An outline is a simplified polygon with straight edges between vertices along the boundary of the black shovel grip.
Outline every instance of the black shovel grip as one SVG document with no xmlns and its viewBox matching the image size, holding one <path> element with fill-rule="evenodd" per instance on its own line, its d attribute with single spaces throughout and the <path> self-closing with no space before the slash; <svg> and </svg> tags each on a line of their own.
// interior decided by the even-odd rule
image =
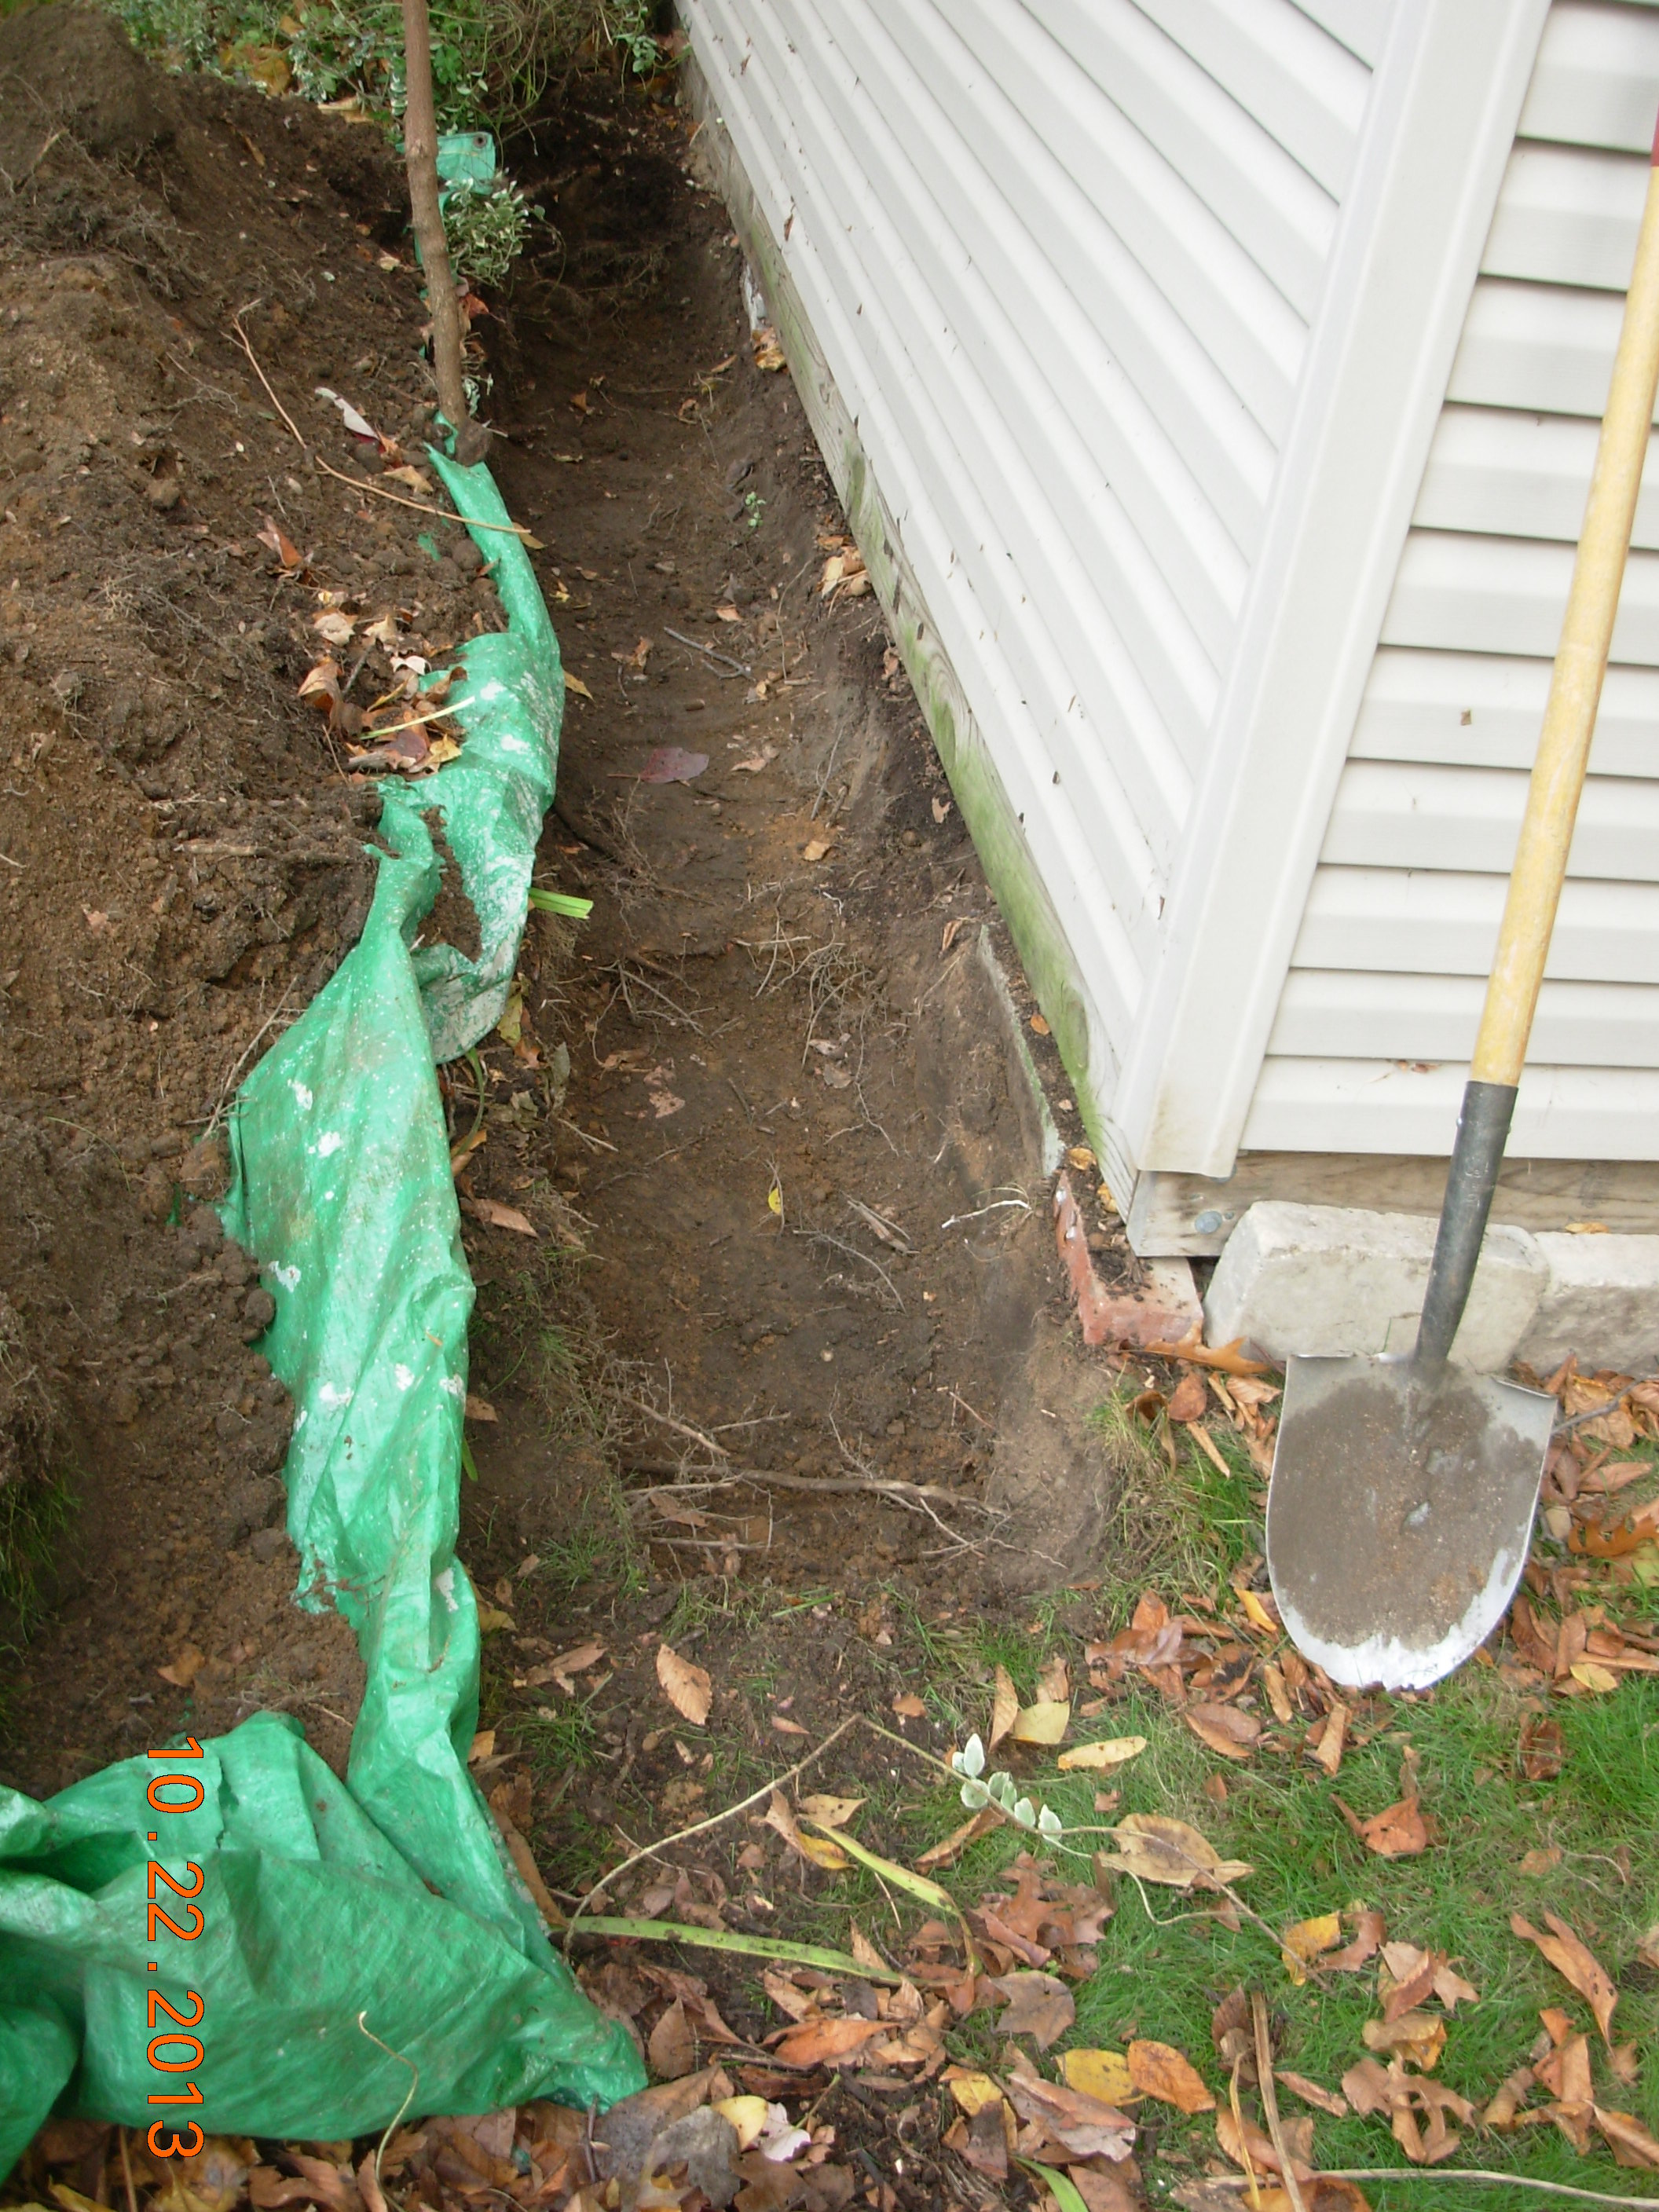
<svg viewBox="0 0 1659 2212">
<path fill-rule="evenodd" d="M 1463 1315 L 1480 1251 L 1517 1094 L 1516 1086 L 1470 1079 L 1464 1091 L 1414 1356 L 1424 1362 L 1442 1363 L 1446 1359 Z"/>
</svg>

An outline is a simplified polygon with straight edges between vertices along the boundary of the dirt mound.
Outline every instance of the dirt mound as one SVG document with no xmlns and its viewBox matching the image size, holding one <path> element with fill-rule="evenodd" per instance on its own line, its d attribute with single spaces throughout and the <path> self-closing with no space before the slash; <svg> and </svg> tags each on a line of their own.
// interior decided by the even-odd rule
<svg viewBox="0 0 1659 2212">
<path fill-rule="evenodd" d="M 173 135 L 177 104 L 171 84 L 144 65 L 112 15 L 56 4 L 25 10 L 0 22 L 0 82 L 5 88 L 0 110 L 0 160 L 13 179 L 22 179 L 40 162 L 45 140 L 54 131 L 66 132 L 94 160 L 135 163 Z"/>
<path fill-rule="evenodd" d="M 126 1751 L 155 1726 L 225 1727 L 258 1703 L 301 1705 L 324 1751 L 343 1758 L 359 1663 L 343 1624 L 295 1610 L 278 1480 L 288 1419 L 280 1390 L 248 1345 L 264 1297 L 198 1203 L 216 1190 L 215 1149 L 198 1144 L 247 1068 L 322 986 L 357 933 L 371 884 L 362 835 L 379 811 L 295 687 L 324 648 L 313 626 L 320 599 L 365 625 L 385 613 L 407 651 L 433 653 L 502 617 L 461 533 L 322 474 L 310 448 L 366 481 L 377 468 L 314 386 L 344 392 L 416 456 L 429 411 L 415 272 L 381 241 L 401 241 L 398 170 L 374 131 L 208 81 L 173 82 L 138 58 L 103 12 L 48 4 L 0 22 L 0 158 L 11 187 L 0 262 L 0 1295 L 23 1353 L 8 1357 L 0 1540 L 0 1635 L 18 1641 L 31 1559 L 50 1550 L 42 1591 L 57 1613 L 29 1644 L 7 1704 L 6 1778 L 46 1790 Z M 245 320 L 271 384 L 307 436 L 296 442 L 234 334 L 232 315 L 259 299 Z M 366 704 L 390 678 L 384 647 L 373 647 L 357 696 Z"/>
</svg>

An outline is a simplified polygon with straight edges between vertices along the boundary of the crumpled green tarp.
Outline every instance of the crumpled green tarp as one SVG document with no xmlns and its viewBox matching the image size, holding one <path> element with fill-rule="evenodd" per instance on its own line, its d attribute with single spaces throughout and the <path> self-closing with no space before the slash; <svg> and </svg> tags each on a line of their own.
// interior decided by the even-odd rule
<svg viewBox="0 0 1659 2212">
<path fill-rule="evenodd" d="M 41 1803 L 0 1791 L 0 2175 L 54 2106 L 148 2128 L 155 2119 L 215 2132 L 334 2139 L 386 2124 L 410 2092 L 415 2111 L 484 2111 L 538 2094 L 605 2105 L 644 2084 L 626 2033 L 590 2005 L 553 1949 L 465 1765 L 477 1714 L 479 1623 L 472 1589 L 454 1552 L 471 1285 L 464 1260 L 434 1060 L 466 1050 L 498 1020 L 511 986 L 541 817 L 550 799 L 563 696 L 557 645 L 523 545 L 508 532 L 478 530 L 513 627 L 465 643 L 450 691 L 468 732 L 461 757 L 417 785 L 386 790 L 376 894 L 362 939 L 316 1000 L 247 1079 L 231 1122 L 234 1177 L 226 1225 L 258 1258 L 278 1312 L 261 1346 L 294 1396 L 296 1425 L 285 1471 L 304 1603 L 334 1602 L 356 1629 L 368 1673 L 343 1787 L 285 1716 L 258 1715 L 191 1759 L 125 1760 Z M 423 816 L 436 806 L 480 923 L 479 957 L 411 943 L 439 886 L 439 867 Z M 148 1996 L 157 1989 L 189 2018 L 186 1989 L 201 1994 L 203 2058 L 185 2076 L 155 2070 Z M 186 1861 L 203 1869 L 198 1938 L 148 1933 L 147 1867 L 153 1856 L 187 1885 Z M 489 473 L 434 457 L 460 514 L 484 522 L 507 519 Z M 157 1814 L 145 1798 L 153 1776 L 172 1770 L 204 1786 L 199 1810 Z M 189 2080 L 200 2086 L 199 2106 L 149 2103 Z M 189 1911 L 163 1887 L 158 1898 L 187 1927 Z"/>
</svg>

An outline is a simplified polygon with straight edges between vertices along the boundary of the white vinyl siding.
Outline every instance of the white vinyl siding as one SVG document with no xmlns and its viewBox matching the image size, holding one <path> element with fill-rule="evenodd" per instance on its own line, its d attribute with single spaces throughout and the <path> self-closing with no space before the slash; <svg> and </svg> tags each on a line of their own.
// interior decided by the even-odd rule
<svg viewBox="0 0 1659 2212">
<path fill-rule="evenodd" d="M 1659 82 L 1659 9 L 1626 0 L 1553 0 L 1453 371 L 1243 1139 L 1245 1149 L 1444 1153 L 1448 1147 L 1495 939 L 1568 586 L 1647 181 Z M 1650 456 L 1591 765 L 1510 1146 L 1516 1155 L 1592 1159 L 1659 1157 L 1659 464 Z"/>
<path fill-rule="evenodd" d="M 1389 13 L 1380 0 L 1252 0 L 1245 30 L 1214 0 L 682 0 L 698 61 L 902 543 L 906 556 L 1086 979 L 1105 1094 L 1159 957 L 1165 895 L 1229 665 L 1364 111 L 1370 60 Z"/>
</svg>

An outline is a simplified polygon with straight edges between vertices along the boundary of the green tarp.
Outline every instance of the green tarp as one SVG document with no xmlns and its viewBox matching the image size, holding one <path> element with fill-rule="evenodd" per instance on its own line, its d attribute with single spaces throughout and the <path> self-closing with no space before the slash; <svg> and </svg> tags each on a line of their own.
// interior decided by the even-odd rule
<svg viewBox="0 0 1659 2212">
<path fill-rule="evenodd" d="M 191 1758 L 125 1760 L 41 1803 L 0 1793 L 0 2174 L 53 2108 L 125 2122 L 279 2137 L 337 2138 L 384 2125 L 411 2091 L 414 2111 L 484 2111 L 538 2094 L 602 2106 L 644 2085 L 633 2044 L 580 1993 L 551 1947 L 465 1764 L 477 1717 L 479 1628 L 473 1591 L 455 1553 L 471 1281 L 465 1262 L 434 1062 L 466 1050 L 499 1019 L 512 981 L 541 818 L 551 798 L 563 696 L 557 645 L 523 545 L 507 532 L 476 528 L 512 627 L 465 643 L 450 691 L 468 732 L 460 757 L 428 779 L 386 791 L 375 897 L 360 944 L 245 1085 L 231 1122 L 234 1176 L 225 1225 L 258 1260 L 278 1310 L 261 1346 L 295 1399 L 295 1426 L 286 1468 L 289 1530 L 302 1557 L 301 1602 L 337 1605 L 359 1634 L 368 1680 L 343 1786 L 286 1717 L 260 1714 Z M 434 806 L 479 919 L 481 953 L 411 945 L 440 882 L 425 815 Z M 489 473 L 434 457 L 459 512 L 482 524 L 507 520 Z M 191 2019 L 201 1998 L 198 2063 L 188 2039 L 153 2046 L 152 1992 Z M 158 1813 L 146 1792 L 162 1772 L 200 1782 L 197 1809 Z M 151 1860 L 198 1895 L 188 1904 L 161 1883 L 155 1899 L 191 1939 L 150 1921 Z M 152 2103 L 195 2084 L 200 2105 Z"/>
</svg>

